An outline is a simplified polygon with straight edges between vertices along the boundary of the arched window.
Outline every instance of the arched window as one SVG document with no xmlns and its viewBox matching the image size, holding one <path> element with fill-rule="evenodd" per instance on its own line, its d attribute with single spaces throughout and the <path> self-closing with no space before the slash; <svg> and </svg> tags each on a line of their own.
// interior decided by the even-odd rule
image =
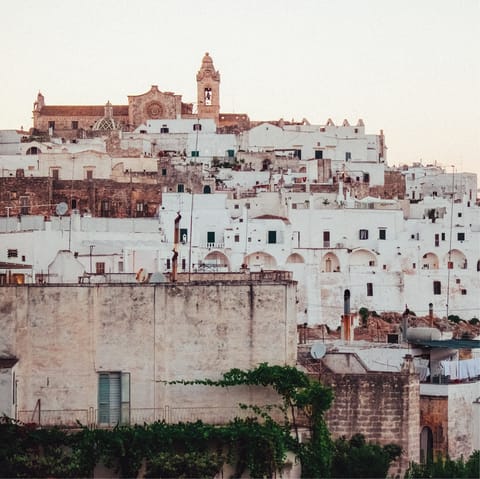
<svg viewBox="0 0 480 479">
<path fill-rule="evenodd" d="M 211 193 L 211 189 L 210 185 L 205 185 L 203 189 L 203 193 L 205 194 L 209 194 Z"/>
<path fill-rule="evenodd" d="M 26 150 L 26 155 L 36 155 L 41 153 L 41 151 L 38 147 L 34 146 L 31 147 Z"/>
</svg>

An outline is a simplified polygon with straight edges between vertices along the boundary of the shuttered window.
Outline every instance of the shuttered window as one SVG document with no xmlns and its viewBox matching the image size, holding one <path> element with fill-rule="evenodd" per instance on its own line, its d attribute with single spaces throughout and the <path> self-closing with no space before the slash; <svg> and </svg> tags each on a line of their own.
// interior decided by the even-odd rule
<svg viewBox="0 0 480 479">
<path fill-rule="evenodd" d="M 112 372 L 99 373 L 98 386 L 98 423 L 104 425 L 128 424 L 130 420 L 130 373 Z"/>
</svg>

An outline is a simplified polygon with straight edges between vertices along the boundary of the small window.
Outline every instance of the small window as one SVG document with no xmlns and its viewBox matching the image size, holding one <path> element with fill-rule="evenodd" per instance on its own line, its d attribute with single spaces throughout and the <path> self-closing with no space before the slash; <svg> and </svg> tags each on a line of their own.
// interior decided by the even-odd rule
<svg viewBox="0 0 480 479">
<path fill-rule="evenodd" d="M 359 239 L 362 240 L 367 240 L 368 238 L 368 230 L 366 229 L 360 229 L 359 232 Z"/>
<path fill-rule="evenodd" d="M 171 260 L 169 257 L 166 261 L 166 269 L 169 270 L 171 269 Z"/>
<path fill-rule="evenodd" d="M 240 242 L 240 235 L 236 234 L 234 237 L 234 241 L 237 243 Z"/>
<path fill-rule="evenodd" d="M 457 235 L 457 240 L 460 241 L 464 241 L 465 239 L 465 233 L 463 232 L 458 232 Z"/>
<path fill-rule="evenodd" d="M 193 124 L 193 131 L 201 131 L 202 129 L 202 125 L 199 123 L 195 123 L 197 124 Z"/>
<path fill-rule="evenodd" d="M 18 257 L 18 250 L 16 249 L 8 249 L 7 252 L 7 257 L 10 258 L 14 257 Z"/>
<path fill-rule="evenodd" d="M 160 129 L 160 133 L 169 133 L 169 129 L 167 125 L 164 124 Z"/>
<path fill-rule="evenodd" d="M 330 247 L 330 232 L 328 231 L 324 231 L 323 234 L 323 247 L 328 248 Z"/>
<path fill-rule="evenodd" d="M 191 156 L 194 157 L 199 157 L 199 152 L 198 150 L 194 150 L 192 151 L 191 152 Z"/>
<path fill-rule="evenodd" d="M 239 205 L 237 204 L 235 204 L 234 207 L 234 209 L 239 209 Z"/>
<path fill-rule="evenodd" d="M 467 295 L 467 290 L 465 289 L 461 289 L 461 295 Z"/>
<path fill-rule="evenodd" d="M 439 247 L 440 240 L 440 236 L 439 234 L 435 234 L 434 237 L 434 243 L 435 247 Z"/>
<path fill-rule="evenodd" d="M 92 180 L 93 178 L 93 170 L 86 170 L 86 179 L 88 180 Z"/>
<path fill-rule="evenodd" d="M 59 180 L 59 169 L 57 168 L 51 170 L 52 178 L 55 180 Z"/>
<path fill-rule="evenodd" d="M 248 203 L 245 203 L 245 207 L 246 209 L 250 209 L 250 203 L 246 202 Z"/>
<path fill-rule="evenodd" d="M 441 282 L 439 281 L 434 281 L 433 284 L 433 294 L 436 295 L 440 295 L 441 293 Z"/>
<path fill-rule="evenodd" d="M 277 242 L 277 232 L 275 231 L 268 231 L 267 239 L 267 243 L 272 244 L 276 244 Z"/>
<path fill-rule="evenodd" d="M 167 170 L 166 168 L 162 168 L 161 172 L 162 176 L 166 176 L 167 174 Z"/>
<path fill-rule="evenodd" d="M 77 199 L 72 199 L 71 202 L 71 209 L 77 209 Z"/>
<path fill-rule="evenodd" d="M 459 218 L 462 217 L 462 212 L 458 212 L 458 214 L 457 214 Z"/>
<path fill-rule="evenodd" d="M 96 262 L 95 266 L 96 268 L 96 274 L 104 274 L 105 272 L 105 263 L 103 262 Z"/>
<path fill-rule="evenodd" d="M 119 261 L 118 264 L 118 271 L 119 273 L 123 273 L 124 271 L 124 263 L 123 261 Z"/>
<path fill-rule="evenodd" d="M 180 241 L 185 244 L 188 240 L 188 229 L 186 228 L 180 228 Z"/>
<path fill-rule="evenodd" d="M 315 150 L 315 159 L 323 159 L 323 150 Z"/>
<path fill-rule="evenodd" d="M 373 283 L 367 283 L 367 296 L 373 296 Z"/>
<path fill-rule="evenodd" d="M 185 272 L 186 268 L 186 259 L 184 258 L 182 258 L 181 262 L 181 266 L 182 270 L 184 270 Z"/>
<path fill-rule="evenodd" d="M 445 232 L 442 232 L 441 235 L 441 240 L 444 241 L 445 241 L 446 237 Z"/>
<path fill-rule="evenodd" d="M 27 196 L 21 196 L 20 199 L 20 214 L 23 215 L 28 215 L 29 213 L 29 197 Z"/>
<path fill-rule="evenodd" d="M 384 228 L 380 228 L 379 231 L 379 240 L 386 240 L 386 229 Z"/>
<path fill-rule="evenodd" d="M 179 193 L 183 193 L 184 191 L 184 185 L 182 184 L 178 184 L 177 187 L 177 192 Z"/>
<path fill-rule="evenodd" d="M 55 121 L 50 121 L 48 123 L 48 127 L 50 130 L 50 127 L 53 131 L 55 128 Z"/>
<path fill-rule="evenodd" d="M 345 161 L 347 161 L 351 160 L 351 152 L 345 152 Z"/>
<path fill-rule="evenodd" d="M 211 244 L 215 243 L 215 232 L 207 232 L 207 243 Z"/>
<path fill-rule="evenodd" d="M 78 128 L 78 121 L 72 121 L 71 124 L 71 129 L 73 130 L 77 130 Z"/>
</svg>

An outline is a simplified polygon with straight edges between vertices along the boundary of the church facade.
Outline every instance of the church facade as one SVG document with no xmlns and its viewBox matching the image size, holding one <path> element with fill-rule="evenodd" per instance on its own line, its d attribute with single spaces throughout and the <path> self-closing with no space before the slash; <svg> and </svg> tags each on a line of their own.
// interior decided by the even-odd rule
<svg viewBox="0 0 480 479">
<path fill-rule="evenodd" d="M 182 96 L 171 92 L 163 92 L 154 84 L 148 92 L 138 95 L 128 95 L 128 105 L 111 105 L 109 101 L 105 106 L 101 105 L 47 105 L 44 96 L 39 92 L 33 108 L 34 132 L 43 133 L 67 139 L 82 138 L 100 131 L 117 129 L 125 131 L 133 131 L 148 120 L 157 119 L 187 119 L 191 118 L 206 119 L 213 119 L 219 129 L 244 129 L 249 127 L 249 120 L 246 114 L 220 114 L 220 73 L 215 69 L 212 58 L 206 53 L 196 77 L 197 85 L 197 111 L 194 113 L 194 104 L 182 102 Z"/>
</svg>

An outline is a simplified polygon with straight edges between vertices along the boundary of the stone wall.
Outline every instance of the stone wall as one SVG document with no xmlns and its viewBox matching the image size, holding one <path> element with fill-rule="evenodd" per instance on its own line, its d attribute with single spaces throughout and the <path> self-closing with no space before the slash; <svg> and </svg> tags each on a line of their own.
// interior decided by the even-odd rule
<svg viewBox="0 0 480 479">
<path fill-rule="evenodd" d="M 390 472 L 396 474 L 403 473 L 408 467 L 409 460 L 419 462 L 419 388 L 418 377 L 411 375 L 406 371 L 401 373 L 383 372 L 372 372 L 356 374 L 346 374 L 322 373 L 320 379 L 327 385 L 332 386 L 334 393 L 334 400 L 332 406 L 326 415 L 327 423 L 334 438 L 344 436 L 348 438 L 357 433 L 363 433 L 368 441 L 376 442 L 383 445 L 390 443 L 394 443 L 400 446 L 404 452 L 401 458 L 392 468 Z"/>
<path fill-rule="evenodd" d="M 55 205 L 61 202 L 65 202 L 73 209 L 79 210 L 82 214 L 88 212 L 94 216 L 115 217 L 119 218 L 130 217 L 153 217 L 157 213 L 158 207 L 161 203 L 162 186 L 156 183 L 124 183 L 111 180 L 56 180 L 46 177 L 40 178 L 0 178 L 0 216 L 7 216 L 7 207 L 9 207 L 8 216 L 15 216 L 19 214 L 41 215 L 48 216 L 55 213 Z M 137 203 L 141 204 L 141 207 L 137 207 Z M 24 204 L 28 207 L 21 208 Z"/>
<path fill-rule="evenodd" d="M 2 332 L 0 339 L 0 357 L 17 357 L 18 411 L 33 411 L 40 399 L 43 411 L 81 410 L 85 416 L 97 409 L 98 372 L 130 372 L 130 402 L 133 418 L 143 414 L 152 419 L 152 412 L 157 411 L 160 417 L 173 409 L 205 408 L 204 420 L 214 420 L 225 408 L 237 406 L 239 402 L 271 402 L 270 395 L 263 397 L 253 388 L 216 388 L 200 386 L 166 385 L 165 381 L 179 380 L 216 379 L 224 372 L 232 368 L 249 369 L 263 363 L 295 365 L 296 354 L 295 282 L 210 281 L 192 284 L 135 285 L 5 286 L 0 288 L 0 325 Z"/>
</svg>

